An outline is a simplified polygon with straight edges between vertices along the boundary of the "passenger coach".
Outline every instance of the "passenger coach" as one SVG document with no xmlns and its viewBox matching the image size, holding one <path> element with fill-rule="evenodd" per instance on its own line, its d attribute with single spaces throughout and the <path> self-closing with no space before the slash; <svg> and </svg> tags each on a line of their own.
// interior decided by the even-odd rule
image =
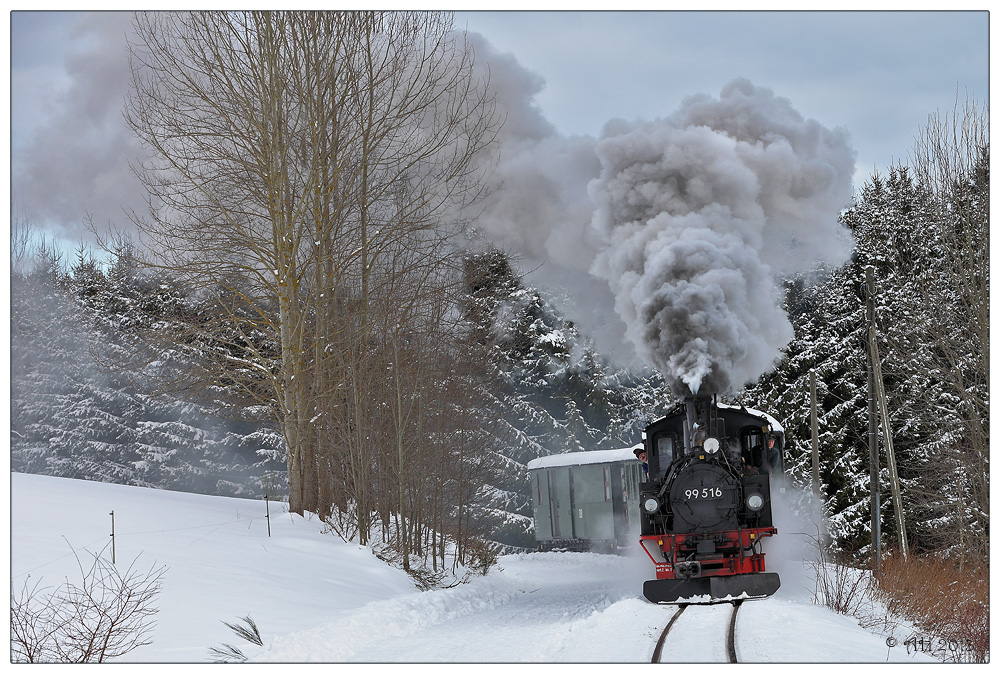
<svg viewBox="0 0 1000 674">
<path fill-rule="evenodd" d="M 640 535 L 639 486 L 644 480 L 641 464 L 634 455 L 634 448 L 586 451 L 546 456 L 530 461 L 527 467 L 531 481 L 535 534 L 538 550 L 564 549 L 568 550 L 609 552 L 633 546 Z"/>
</svg>

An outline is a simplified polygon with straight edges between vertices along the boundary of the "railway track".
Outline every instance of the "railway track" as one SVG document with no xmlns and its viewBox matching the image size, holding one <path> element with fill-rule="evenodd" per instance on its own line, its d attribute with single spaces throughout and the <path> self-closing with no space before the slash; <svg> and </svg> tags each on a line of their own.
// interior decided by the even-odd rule
<svg viewBox="0 0 1000 674">
<path fill-rule="evenodd" d="M 731 601 L 732 611 L 729 617 L 726 635 L 726 656 L 729 663 L 738 663 L 735 645 L 735 637 L 737 614 L 744 600 Z M 659 663 L 668 635 L 682 614 L 686 611 L 690 604 L 678 604 L 679 607 L 659 636 L 651 659 L 651 663 Z"/>
</svg>

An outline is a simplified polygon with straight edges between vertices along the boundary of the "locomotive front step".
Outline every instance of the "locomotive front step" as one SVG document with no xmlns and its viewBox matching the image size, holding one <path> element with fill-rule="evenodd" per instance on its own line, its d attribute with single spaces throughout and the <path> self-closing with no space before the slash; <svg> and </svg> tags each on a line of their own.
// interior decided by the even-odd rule
<svg viewBox="0 0 1000 674">
<path fill-rule="evenodd" d="M 741 599 L 762 599 L 772 595 L 780 588 L 780 580 L 777 573 L 753 573 L 730 576 L 719 576 L 650 580 L 645 581 L 643 585 L 643 593 L 646 599 L 653 603 L 713 603 Z"/>
</svg>

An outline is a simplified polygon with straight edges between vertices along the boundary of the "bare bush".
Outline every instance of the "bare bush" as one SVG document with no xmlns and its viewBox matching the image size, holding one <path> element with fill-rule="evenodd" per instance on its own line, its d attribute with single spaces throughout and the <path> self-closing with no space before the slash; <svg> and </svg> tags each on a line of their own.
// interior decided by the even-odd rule
<svg viewBox="0 0 1000 674">
<path fill-rule="evenodd" d="M 816 581 L 816 587 L 814 597 L 816 603 L 826 606 L 840 614 L 856 616 L 866 603 L 870 593 L 871 577 L 867 570 L 853 568 L 830 559 L 829 553 L 821 549 L 818 561 L 812 562 Z"/>
<path fill-rule="evenodd" d="M 67 580 L 53 591 L 41 586 L 41 579 L 32 584 L 30 576 L 16 593 L 11 587 L 11 661 L 32 663 L 89 662 L 104 662 L 152 642 L 150 636 L 155 625 L 152 618 L 158 610 L 153 603 L 159 591 L 166 567 L 152 567 L 144 572 L 136 568 L 136 559 L 123 573 L 113 564 L 94 553 L 91 565 L 86 569 L 74 550 L 81 576 L 79 585 Z"/>
<path fill-rule="evenodd" d="M 929 555 L 904 557 L 896 551 L 888 553 L 881 561 L 878 574 L 832 559 L 822 547 L 813 566 L 816 580 L 815 601 L 839 613 L 857 619 L 861 627 L 893 633 L 905 625 L 920 632 L 912 637 L 921 644 L 934 645 L 927 652 L 947 662 L 989 662 L 989 570 L 986 564 L 976 565 L 964 560 Z"/>
</svg>

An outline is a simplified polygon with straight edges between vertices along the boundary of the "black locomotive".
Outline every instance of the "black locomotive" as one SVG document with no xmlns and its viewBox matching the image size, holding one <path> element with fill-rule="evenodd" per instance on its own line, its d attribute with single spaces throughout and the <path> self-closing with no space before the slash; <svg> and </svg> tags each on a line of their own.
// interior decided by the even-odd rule
<svg viewBox="0 0 1000 674">
<path fill-rule="evenodd" d="M 781 585 L 777 573 L 765 573 L 762 540 L 776 534 L 771 512 L 771 476 L 782 471 L 781 454 L 784 436 L 778 421 L 759 411 L 721 404 L 710 396 L 694 396 L 684 399 L 669 414 L 647 426 L 643 439 L 648 465 L 648 480 L 640 485 L 641 544 L 655 566 L 656 579 L 644 582 L 643 593 L 650 602 L 663 603 L 758 598 L 771 596 Z"/>
</svg>

